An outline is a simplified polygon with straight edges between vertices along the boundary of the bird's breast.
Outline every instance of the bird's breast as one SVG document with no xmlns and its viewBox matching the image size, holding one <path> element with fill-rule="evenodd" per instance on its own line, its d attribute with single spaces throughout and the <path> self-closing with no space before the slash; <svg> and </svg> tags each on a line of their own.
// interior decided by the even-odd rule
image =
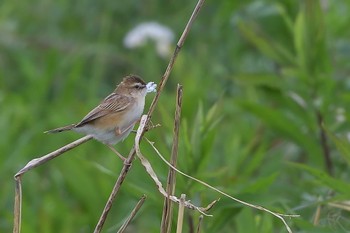
<svg viewBox="0 0 350 233">
<path fill-rule="evenodd" d="M 128 106 L 125 110 L 113 113 L 110 113 L 91 122 L 80 127 L 75 128 L 74 131 L 80 132 L 86 134 L 92 135 L 96 139 L 105 143 L 110 144 L 114 144 L 127 137 L 133 128 L 135 124 L 140 118 L 143 112 L 144 106 L 144 98 L 137 99 L 133 104 Z M 117 135 L 116 131 L 122 132 L 121 135 Z"/>
</svg>

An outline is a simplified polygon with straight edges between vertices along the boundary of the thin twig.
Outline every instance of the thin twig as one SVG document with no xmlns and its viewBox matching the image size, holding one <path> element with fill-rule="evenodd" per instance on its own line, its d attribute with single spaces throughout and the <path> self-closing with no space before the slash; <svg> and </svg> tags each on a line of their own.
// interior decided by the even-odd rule
<svg viewBox="0 0 350 233">
<path fill-rule="evenodd" d="M 156 95 L 153 100 L 147 114 L 148 118 L 147 119 L 147 126 L 150 121 L 153 113 L 158 102 L 160 96 L 172 70 L 178 54 L 181 49 L 194 21 L 200 10 L 200 9 L 204 2 L 204 0 L 199 0 L 185 28 L 178 42 L 174 52 L 171 58 L 164 74 L 158 86 Z M 93 233 L 97 233 L 101 232 L 103 226 L 109 212 L 111 208 L 113 202 L 126 176 L 129 171 L 131 164 L 135 156 L 135 145 L 131 150 L 127 159 L 124 165 L 108 199 L 104 209 L 97 224 Z M 144 134 L 145 130 L 144 128 L 142 135 Z"/>
<path fill-rule="evenodd" d="M 173 168 L 176 171 L 184 176 L 193 180 L 217 192 L 235 201 L 252 208 L 264 211 L 273 215 L 281 220 L 289 233 L 292 233 L 292 231 L 286 222 L 284 218 L 285 217 L 299 217 L 299 215 L 293 215 L 277 213 L 265 208 L 261 206 L 255 205 L 241 200 L 237 198 L 233 197 L 226 193 L 208 184 L 181 171 L 174 167 L 162 156 L 158 150 L 154 145 L 154 142 L 149 141 L 146 137 L 146 139 L 150 144 L 156 152 L 161 159 L 169 166 Z"/>
<path fill-rule="evenodd" d="M 184 209 L 185 205 L 184 204 L 186 199 L 186 195 L 185 194 L 181 194 L 179 206 L 178 215 L 177 224 L 177 228 L 176 233 L 182 233 L 183 223 L 184 213 Z"/>
<path fill-rule="evenodd" d="M 182 95 L 183 91 L 182 86 L 178 84 L 177 89 L 176 104 L 174 124 L 173 139 L 172 150 L 171 154 L 170 163 L 175 167 L 176 167 L 178 152 L 178 142 L 180 123 L 181 112 L 182 102 Z M 171 221 L 173 214 L 173 208 L 171 200 L 168 198 L 164 199 L 163 209 L 161 227 L 161 233 L 170 233 L 171 227 Z M 166 190 L 168 196 L 174 195 L 176 183 L 176 174 L 174 169 L 170 168 L 168 174 Z"/>
<path fill-rule="evenodd" d="M 190 233 L 194 233 L 194 227 L 193 218 L 190 214 L 187 216 L 188 228 L 188 232 Z"/>
<path fill-rule="evenodd" d="M 22 197 L 21 176 L 30 170 L 41 165 L 76 147 L 89 140 L 93 137 L 89 135 L 84 137 L 83 137 L 56 150 L 50 153 L 38 158 L 36 158 L 27 163 L 22 169 L 15 174 L 14 178 L 16 183 L 15 190 L 14 216 L 14 224 L 13 233 L 19 233 L 21 229 L 21 217 Z"/>
<path fill-rule="evenodd" d="M 120 228 L 117 233 L 123 233 L 131 221 L 135 216 L 136 214 L 143 204 L 146 198 L 146 195 L 143 195 L 136 205 L 132 211 L 129 216 Z"/>
<path fill-rule="evenodd" d="M 119 158 L 123 161 L 124 161 L 127 159 L 124 157 L 111 145 L 106 144 L 106 146 L 110 148 L 118 157 Z"/>
<path fill-rule="evenodd" d="M 199 220 L 196 231 L 196 233 L 200 233 L 201 229 L 201 227 L 203 219 L 203 215 L 200 215 Z"/>
</svg>

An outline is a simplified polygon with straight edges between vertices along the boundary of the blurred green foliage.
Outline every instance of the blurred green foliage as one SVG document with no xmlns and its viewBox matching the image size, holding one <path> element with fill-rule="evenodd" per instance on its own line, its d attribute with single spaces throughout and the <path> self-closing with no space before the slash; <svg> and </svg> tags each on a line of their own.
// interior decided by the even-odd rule
<svg viewBox="0 0 350 233">
<path fill-rule="evenodd" d="M 221 1 L 207 0 L 181 52 L 152 121 L 163 125 L 147 134 L 164 156 L 169 157 L 171 146 L 176 83 L 184 85 L 184 93 L 178 167 L 183 171 L 246 201 L 267 207 L 278 212 L 300 214 L 300 218 L 287 220 L 295 232 L 350 232 L 349 201 L 349 159 L 350 61 L 349 1 L 309 0 L 250 0 L 246 1 L 230 0 Z M 111 92 L 124 75 L 134 73 L 141 75 L 145 80 L 159 82 L 168 60 L 158 56 L 151 42 L 141 48 L 127 49 L 123 47 L 123 37 L 137 24 L 148 21 L 156 21 L 171 28 L 178 39 L 194 6 L 195 1 L 71 1 L 35 0 L 22 2 L 5 0 L 0 3 L 0 127 L 2 134 L 0 141 L 0 232 L 10 232 L 12 228 L 14 189 L 13 175 L 30 160 L 54 150 L 78 138 L 77 134 L 44 135 L 42 131 L 78 121 L 105 96 Z M 121 168 L 121 162 L 103 145 L 95 141 L 91 141 L 38 168 L 23 176 L 23 232 L 92 232 Z M 104 232 L 115 232 L 143 193 L 149 197 L 130 227 L 130 232 L 159 232 L 163 199 L 139 162 L 135 161 L 107 220 Z M 251 209 L 221 197 L 221 201 L 209 212 L 215 217 L 203 219 L 203 232 L 286 232 L 281 222 L 269 214 Z M 220 195 L 186 178 L 178 176 L 176 194 L 186 193 L 193 203 L 204 206 Z M 144 155 L 149 158 L 161 180 L 165 181 L 168 168 L 144 141 L 142 148 Z M 133 144 L 133 134 L 125 142 L 115 146 L 122 154 L 127 154 Z M 187 211 L 189 221 L 184 232 L 190 232 L 190 225 L 198 223 L 198 213 Z M 317 207 L 322 211 L 315 221 Z"/>
</svg>

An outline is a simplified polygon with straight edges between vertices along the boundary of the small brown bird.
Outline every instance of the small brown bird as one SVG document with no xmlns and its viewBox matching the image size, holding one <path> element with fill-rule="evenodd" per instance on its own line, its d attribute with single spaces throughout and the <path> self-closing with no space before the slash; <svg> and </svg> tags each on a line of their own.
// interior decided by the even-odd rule
<svg viewBox="0 0 350 233">
<path fill-rule="evenodd" d="M 116 152 L 111 146 L 126 138 L 132 130 L 135 124 L 140 118 L 144 109 L 145 97 L 148 92 L 153 92 L 156 88 L 156 84 L 152 82 L 146 83 L 139 77 L 135 75 L 131 75 L 125 77 L 121 83 L 116 88 L 113 93 L 108 96 L 95 108 L 86 115 L 79 123 L 69 125 L 44 132 L 47 133 L 55 133 L 70 130 L 92 136 L 95 139 L 109 146 L 112 150 Z"/>
</svg>

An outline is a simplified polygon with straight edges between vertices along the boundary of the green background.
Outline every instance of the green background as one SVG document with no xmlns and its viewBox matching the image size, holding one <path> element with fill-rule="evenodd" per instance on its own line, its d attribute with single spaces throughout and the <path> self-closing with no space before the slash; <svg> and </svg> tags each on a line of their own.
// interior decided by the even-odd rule
<svg viewBox="0 0 350 233">
<path fill-rule="evenodd" d="M 350 157 L 349 133 L 350 73 L 350 1 L 282 0 L 208 0 L 204 5 L 179 56 L 153 117 L 153 123 L 163 125 L 146 134 L 165 157 L 169 158 L 171 147 L 176 84 L 183 84 L 184 91 L 178 165 L 179 169 L 245 201 L 264 206 L 277 212 L 301 214 L 299 218 L 287 219 L 294 232 L 350 232 L 349 204 L 343 202 L 350 199 L 349 169 Z M 125 75 L 132 73 L 140 75 L 147 81 L 159 82 L 169 60 L 158 56 L 152 41 L 140 48 L 126 49 L 123 45 L 123 39 L 128 31 L 142 22 L 156 21 L 170 28 L 175 34 L 173 49 L 195 5 L 196 1 L 135 1 L 85 1 L 47 0 L 15 1 L 4 0 L 0 2 L 0 186 L 0 232 L 12 232 L 14 189 L 13 175 L 30 160 L 50 152 L 80 137 L 72 132 L 53 135 L 42 134 L 45 130 L 77 122 L 102 99 L 109 94 Z M 107 147 L 96 141 L 89 142 L 24 175 L 23 180 L 23 213 L 22 232 L 92 232 L 120 170 L 122 164 Z M 201 185 L 177 174 L 176 196 L 185 193 L 195 204 L 205 206 L 214 199 L 222 198 L 210 212 L 214 217 L 204 217 L 203 232 L 286 232 L 281 221 L 268 214 L 236 203 Z M 129 228 L 129 232 L 159 232 L 163 198 L 137 159 L 123 185 L 105 225 L 104 232 L 116 232 L 143 193 L 149 197 Z M 145 141 L 141 144 L 143 154 L 150 160 L 160 179 L 165 183 L 168 168 Z M 196 211 L 186 211 L 184 232 L 193 232 L 191 226 L 196 226 L 199 215 Z M 134 134 L 115 147 L 125 156 L 132 146 Z M 147 96 L 147 108 L 154 94 Z M 318 208 L 321 214 L 315 218 Z"/>
</svg>

